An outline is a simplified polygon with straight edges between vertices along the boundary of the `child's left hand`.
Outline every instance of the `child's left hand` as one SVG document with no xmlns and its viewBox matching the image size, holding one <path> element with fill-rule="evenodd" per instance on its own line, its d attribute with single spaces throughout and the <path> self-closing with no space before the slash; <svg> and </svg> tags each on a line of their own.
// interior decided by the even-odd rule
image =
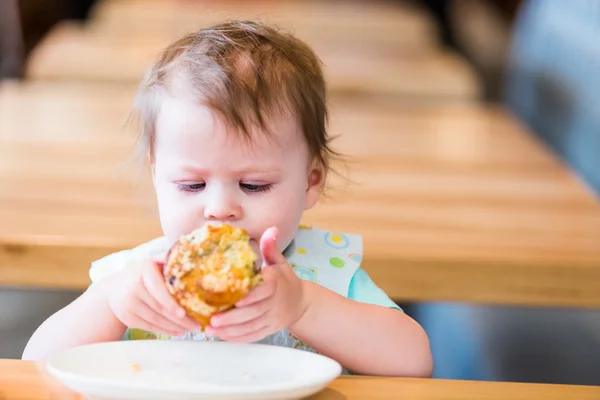
<svg viewBox="0 0 600 400">
<path fill-rule="evenodd" d="M 262 275 L 264 282 L 236 305 L 235 309 L 213 316 L 211 320 L 211 326 L 206 329 L 207 335 L 217 337 L 230 342 L 254 342 L 260 340 L 269 335 L 292 326 L 301 318 L 307 307 L 304 292 L 304 282 L 298 278 L 278 248 L 276 242 L 278 232 L 276 228 L 269 228 L 263 235 L 260 242 L 260 249 L 263 261 Z"/>
</svg>

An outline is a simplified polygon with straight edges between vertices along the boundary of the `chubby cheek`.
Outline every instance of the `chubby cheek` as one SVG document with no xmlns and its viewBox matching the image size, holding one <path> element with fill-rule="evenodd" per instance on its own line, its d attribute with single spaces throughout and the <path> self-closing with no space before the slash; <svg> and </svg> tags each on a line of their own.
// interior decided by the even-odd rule
<svg viewBox="0 0 600 400">
<path fill-rule="evenodd" d="M 301 198 L 283 195 L 285 196 L 279 196 L 275 199 L 269 199 L 275 201 L 263 201 L 254 207 L 246 209 L 247 218 L 245 226 L 250 232 L 251 236 L 259 240 L 267 229 L 274 226 L 278 228 L 279 233 L 278 240 L 278 247 L 283 251 L 289 244 L 296 234 L 303 210 L 303 202 Z"/>
<path fill-rule="evenodd" d="M 157 196 L 158 208 L 162 230 L 170 243 L 173 243 L 182 236 L 201 226 L 203 222 L 198 220 L 198 211 L 194 208 L 192 203 L 181 198 L 182 194 L 175 189 L 166 189 L 157 184 L 156 192 Z"/>
<path fill-rule="evenodd" d="M 279 233 L 277 241 L 279 249 L 283 252 L 293 239 L 298 229 L 298 223 L 297 218 L 290 218 L 290 215 L 286 215 L 279 218 L 272 214 L 268 215 L 270 217 L 260 222 L 267 222 L 256 227 L 255 234 L 251 232 L 252 237 L 258 239 L 252 239 L 251 245 L 258 257 L 258 262 L 260 266 L 262 263 L 262 255 L 260 252 L 260 238 L 267 229 L 274 226 L 278 228 Z"/>
</svg>

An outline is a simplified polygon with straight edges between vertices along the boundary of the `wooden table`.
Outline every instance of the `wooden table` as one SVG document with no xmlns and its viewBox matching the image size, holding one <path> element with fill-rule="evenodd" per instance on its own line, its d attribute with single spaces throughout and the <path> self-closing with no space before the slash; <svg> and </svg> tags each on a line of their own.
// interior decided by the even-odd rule
<svg viewBox="0 0 600 400">
<path fill-rule="evenodd" d="M 438 48 L 436 26 L 425 11 L 393 1 L 349 2 L 309 1 L 279 1 L 267 0 L 247 2 L 238 0 L 220 1 L 180 1 L 166 0 L 138 1 L 107 0 L 99 2 L 92 12 L 91 21 L 84 26 L 66 22 L 57 26 L 29 57 L 26 74 L 29 79 L 54 80 L 77 80 L 135 82 L 140 80 L 145 70 L 162 48 L 185 33 L 231 18 L 258 18 L 291 31 L 312 46 L 323 60 L 330 91 L 343 93 L 379 95 L 385 97 L 398 96 L 439 100 L 472 100 L 481 97 L 481 88 L 475 73 L 458 55 Z"/>
<path fill-rule="evenodd" d="M 104 0 L 97 2 L 91 13 L 91 24 L 102 26 L 104 30 L 127 35 L 153 31 L 181 32 L 196 29 L 202 25 L 214 24 L 226 19 L 252 19 L 259 18 L 290 29 L 305 39 L 320 37 L 321 40 L 348 41 L 355 43 L 367 43 L 377 46 L 390 46 L 426 49 L 438 45 L 438 27 L 427 11 L 406 2 L 374 0 L 367 1 L 291 0 L 254 0 L 250 2 L 243 0 L 205 0 L 201 1 L 145 0 Z"/>
<path fill-rule="evenodd" d="M 364 377 L 342 377 L 330 384 L 328 388 L 309 399 L 314 400 L 394 400 L 398 399 L 417 400 L 510 400 L 561 400 L 565 399 L 580 400 L 597 400 L 600 396 L 600 387 L 536 384 L 505 383 L 396 378 Z M 44 369 L 43 364 L 17 360 L 0 360 L 0 400 L 74 400 L 82 398 L 62 386 L 50 377 Z"/>
<path fill-rule="evenodd" d="M 426 52 L 411 50 L 402 51 L 403 48 L 374 46 L 370 43 L 356 44 L 351 37 L 341 41 L 327 41 L 318 30 L 313 32 L 310 43 L 322 60 L 329 91 L 350 94 L 374 94 L 386 97 L 408 97 L 412 99 L 453 100 L 467 101 L 478 99 L 481 93 L 479 82 L 472 68 L 456 54 L 441 50 Z M 121 33 L 65 22 L 53 29 L 33 52 L 28 60 L 26 71 L 27 78 L 31 80 L 57 80 L 137 83 L 163 48 L 181 35 L 170 32 L 150 31 L 135 34 Z"/>
<path fill-rule="evenodd" d="M 458 301 L 505 304 L 600 307 L 600 202 L 560 163 L 527 134 L 526 130 L 502 109 L 467 105 L 385 107 L 332 99 L 331 132 L 341 135 L 334 146 L 351 157 L 347 176 L 352 182 L 334 178 L 328 199 L 305 215 L 305 222 L 334 230 L 363 234 L 366 252 L 364 267 L 388 294 L 397 300 Z M 0 93 L 0 284 L 82 289 L 88 285 L 88 263 L 107 254 L 134 246 L 161 234 L 152 192 L 147 177 L 137 180 L 137 168 L 125 162 L 135 139 L 122 130 L 134 89 L 110 86 L 36 84 L 3 86 Z"/>
<path fill-rule="evenodd" d="M 481 89 L 474 71 L 458 55 L 445 51 L 418 53 L 391 51 L 385 51 L 368 45 L 358 48 L 350 40 L 343 45 L 320 38 L 312 43 L 317 54 L 322 58 L 329 91 L 353 94 L 375 94 L 387 97 L 429 98 L 436 100 L 473 100 L 479 98 Z M 169 33 L 154 32 L 140 35 L 122 35 L 85 27 L 74 23 L 64 22 L 53 29 L 28 59 L 26 74 L 29 80 L 53 80 L 90 81 L 138 83 L 146 70 L 164 47 L 180 36 Z"/>
</svg>

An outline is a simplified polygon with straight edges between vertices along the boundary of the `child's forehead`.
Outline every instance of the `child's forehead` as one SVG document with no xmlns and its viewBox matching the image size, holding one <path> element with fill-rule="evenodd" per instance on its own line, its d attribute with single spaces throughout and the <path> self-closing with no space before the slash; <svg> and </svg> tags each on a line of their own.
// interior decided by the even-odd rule
<svg viewBox="0 0 600 400">
<path fill-rule="evenodd" d="M 304 140 L 298 120 L 292 113 L 284 111 L 264 115 L 265 121 L 264 128 L 255 124 L 250 125 L 247 133 L 222 116 L 218 111 L 214 110 L 198 101 L 193 101 L 189 98 L 181 98 L 170 96 L 166 96 L 161 99 L 155 127 L 156 141 L 156 147 L 178 145 L 186 146 L 201 145 L 208 142 L 219 142 L 223 145 L 229 147 L 243 148 L 253 152 L 260 152 L 277 146 L 279 151 L 292 150 L 298 151 L 299 146 L 305 146 Z"/>
</svg>

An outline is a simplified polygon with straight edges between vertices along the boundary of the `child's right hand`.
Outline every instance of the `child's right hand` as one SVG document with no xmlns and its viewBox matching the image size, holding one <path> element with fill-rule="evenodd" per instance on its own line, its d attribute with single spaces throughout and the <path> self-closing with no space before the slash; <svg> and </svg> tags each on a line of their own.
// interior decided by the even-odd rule
<svg viewBox="0 0 600 400">
<path fill-rule="evenodd" d="M 162 273 L 163 263 L 153 259 L 141 260 L 106 278 L 106 293 L 109 305 L 115 316 L 126 326 L 174 336 L 181 336 L 190 331 L 195 331 L 199 329 L 198 324 L 186 315 L 185 310 L 177 304 L 166 288 Z"/>
</svg>

